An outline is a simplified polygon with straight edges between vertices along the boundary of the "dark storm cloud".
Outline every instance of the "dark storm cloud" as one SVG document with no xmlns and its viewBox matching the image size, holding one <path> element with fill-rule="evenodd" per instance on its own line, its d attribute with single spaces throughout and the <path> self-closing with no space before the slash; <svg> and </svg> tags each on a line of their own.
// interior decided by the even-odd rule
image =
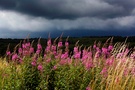
<svg viewBox="0 0 135 90">
<path fill-rule="evenodd" d="M 135 0 L 0 0 L 0 36 L 4 37 L 9 36 L 16 37 L 16 34 L 21 35 L 20 37 L 24 36 L 25 33 L 25 36 L 27 32 L 32 33 L 34 34 L 32 35 L 40 35 L 44 36 L 43 33 L 48 32 L 53 32 L 54 34 L 64 32 L 68 35 L 69 34 L 80 35 L 84 34 L 85 36 L 86 34 L 93 35 L 110 35 L 109 32 L 117 35 L 121 33 L 123 33 L 120 35 L 127 35 L 127 34 L 131 35 L 135 34 L 133 32 L 135 28 Z M 74 34 L 78 32 L 81 32 L 77 34 Z"/>
<path fill-rule="evenodd" d="M 27 14 L 29 14 L 35 16 L 42 16 L 48 18 L 64 18 L 69 17 L 67 18 L 72 17 L 74 17 L 69 14 L 66 14 L 60 11 L 61 5 L 65 2 L 61 1 L 57 1 L 41 0 L 0 0 L 0 5 L 1 9 L 12 10 Z"/>
<path fill-rule="evenodd" d="M 19 12 L 36 16 L 40 16 L 48 18 L 63 18 L 67 19 L 72 18 L 72 19 L 82 17 L 92 17 L 109 18 L 107 17 L 111 18 L 123 16 L 129 15 L 134 8 L 135 6 L 135 1 L 133 0 L 0 0 L 0 5 L 1 9 L 5 9 L 18 11 Z"/>
<path fill-rule="evenodd" d="M 14 0 L 0 0 L 0 7 L 4 9 L 13 9 L 16 5 L 16 1 Z"/>
</svg>

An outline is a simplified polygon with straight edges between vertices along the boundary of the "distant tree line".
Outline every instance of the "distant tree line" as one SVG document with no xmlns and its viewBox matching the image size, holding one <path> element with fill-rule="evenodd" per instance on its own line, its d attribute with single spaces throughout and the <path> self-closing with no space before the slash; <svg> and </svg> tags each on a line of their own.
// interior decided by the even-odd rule
<svg viewBox="0 0 135 90">
<path fill-rule="evenodd" d="M 91 44 L 92 46 L 95 41 L 99 42 L 99 41 L 103 43 L 109 38 L 113 36 L 90 36 L 88 37 L 69 37 L 69 41 L 68 39 L 70 46 L 71 47 L 69 47 L 71 51 L 72 51 L 75 44 L 79 39 L 79 45 L 80 45 L 84 46 L 81 48 L 85 47 L 89 47 Z M 0 38 L 0 56 L 5 56 L 6 51 L 9 44 L 9 47 L 10 51 L 13 51 L 16 45 L 20 43 L 23 43 L 24 41 L 24 39 L 14 39 L 8 38 L 6 39 Z M 132 37 L 128 37 L 127 42 L 128 44 L 129 42 L 129 47 L 132 47 L 132 49 L 135 45 L 135 36 L 130 36 Z M 114 37 L 113 43 L 119 42 L 123 42 L 125 41 L 127 37 L 115 36 Z M 27 40 L 29 40 L 29 42 L 30 42 L 34 41 L 33 45 L 36 50 L 36 46 L 38 42 L 38 39 L 40 38 L 31 38 Z M 40 40 L 41 45 L 42 43 L 43 49 L 45 49 L 47 41 L 47 39 L 43 38 L 42 38 Z M 62 41 L 65 42 L 66 38 L 65 36 L 64 38 L 63 36 Z M 52 43 L 53 41 L 53 40 L 56 38 L 52 38 Z M 59 40 L 58 38 L 57 42 Z"/>
</svg>

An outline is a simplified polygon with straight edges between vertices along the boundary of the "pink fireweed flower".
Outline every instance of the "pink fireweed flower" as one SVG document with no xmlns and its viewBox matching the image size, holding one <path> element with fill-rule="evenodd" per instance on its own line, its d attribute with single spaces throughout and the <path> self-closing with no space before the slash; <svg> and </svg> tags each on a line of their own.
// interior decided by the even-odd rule
<svg viewBox="0 0 135 90">
<path fill-rule="evenodd" d="M 97 46 L 94 44 L 93 47 L 95 50 Z"/>
<path fill-rule="evenodd" d="M 92 89 L 88 86 L 87 88 L 86 86 L 86 90 L 90 90 Z"/>
<path fill-rule="evenodd" d="M 85 67 L 88 71 L 91 67 L 92 69 L 92 65 L 93 66 L 91 62 L 87 62 L 85 63 Z"/>
<path fill-rule="evenodd" d="M 58 53 L 55 51 L 53 51 L 53 54 L 56 55 Z"/>
<path fill-rule="evenodd" d="M 51 40 L 50 38 L 47 42 L 47 45 L 50 46 L 51 46 L 52 42 L 51 44 Z"/>
<path fill-rule="evenodd" d="M 59 42 L 58 43 L 58 47 L 62 47 L 63 46 L 61 41 Z"/>
<path fill-rule="evenodd" d="M 105 54 L 109 53 L 108 52 L 107 48 L 102 47 L 104 48 L 102 48 L 102 53 Z"/>
<path fill-rule="evenodd" d="M 41 50 L 37 50 L 36 53 L 36 54 L 40 54 Z"/>
<path fill-rule="evenodd" d="M 37 65 L 37 61 L 35 60 L 34 59 L 31 63 L 32 66 L 36 66 Z"/>
<path fill-rule="evenodd" d="M 88 51 L 87 53 L 87 50 L 84 49 L 82 52 L 82 55 L 83 57 L 87 55 Z"/>
<path fill-rule="evenodd" d="M 52 47 L 48 46 L 46 48 L 46 52 L 49 52 L 51 48 Z"/>
<path fill-rule="evenodd" d="M 74 54 L 74 58 L 79 59 L 81 55 L 81 52 L 76 53 Z"/>
<path fill-rule="evenodd" d="M 96 47 L 96 51 L 101 51 L 99 47 Z"/>
<path fill-rule="evenodd" d="M 87 53 L 86 56 L 85 54 L 82 58 L 82 60 L 86 60 L 88 57 Z"/>
<path fill-rule="evenodd" d="M 56 70 L 57 69 L 57 65 L 54 65 L 53 68 L 53 70 Z"/>
<path fill-rule="evenodd" d="M 38 68 L 39 71 L 43 71 L 43 67 L 40 63 L 37 68 Z"/>
<path fill-rule="evenodd" d="M 108 50 L 109 52 L 113 50 L 113 46 L 111 45 L 109 45 Z"/>
<path fill-rule="evenodd" d="M 13 55 L 12 56 L 12 60 L 14 61 L 19 57 L 17 56 L 19 55 L 15 54 Z"/>
<path fill-rule="evenodd" d="M 46 54 L 44 54 L 44 58 L 46 58 Z"/>
<path fill-rule="evenodd" d="M 23 51 L 22 48 L 19 48 L 18 50 L 19 54 L 22 54 Z"/>
<path fill-rule="evenodd" d="M 11 53 L 12 52 L 8 51 L 6 53 L 7 56 L 11 55 Z"/>
<path fill-rule="evenodd" d="M 27 50 L 23 50 L 23 54 L 24 56 L 29 55 L 29 52 Z"/>
<path fill-rule="evenodd" d="M 102 53 L 104 56 L 104 58 L 107 58 L 110 53 L 109 53 L 107 48 L 103 47 L 102 48 Z"/>
<path fill-rule="evenodd" d="M 67 60 L 63 59 L 61 59 L 59 63 L 60 65 L 64 65 L 67 64 Z"/>
<path fill-rule="evenodd" d="M 26 45 L 24 44 L 22 44 L 22 48 L 25 49 L 26 49 Z"/>
<path fill-rule="evenodd" d="M 51 49 L 54 51 L 56 51 L 56 46 L 54 45 L 52 45 Z"/>
<path fill-rule="evenodd" d="M 91 57 L 92 57 L 92 52 L 90 52 L 92 51 L 88 52 L 88 56 Z"/>
<path fill-rule="evenodd" d="M 78 52 L 78 47 L 74 47 L 74 51 L 75 53 Z"/>
<path fill-rule="evenodd" d="M 67 48 L 69 45 L 69 44 L 66 40 L 65 45 Z"/>
<path fill-rule="evenodd" d="M 12 60 L 14 60 L 18 58 L 18 56 L 19 55 L 15 54 L 12 56 Z"/>
<path fill-rule="evenodd" d="M 29 42 L 25 44 L 26 47 L 30 47 L 30 42 Z"/>
<path fill-rule="evenodd" d="M 68 57 L 68 52 L 65 52 L 65 53 L 61 55 L 61 59 L 64 59 Z"/>
<path fill-rule="evenodd" d="M 30 47 L 30 51 L 28 52 L 33 53 L 34 53 L 34 48 L 32 47 Z"/>
<path fill-rule="evenodd" d="M 62 54 L 61 57 L 61 59 L 65 59 L 66 58 L 65 54 Z"/>
<path fill-rule="evenodd" d="M 37 49 L 39 50 L 43 49 L 42 48 L 41 44 L 37 44 Z"/>
<path fill-rule="evenodd" d="M 34 59 L 31 63 L 32 66 L 36 66 L 37 64 L 35 60 Z"/>
</svg>

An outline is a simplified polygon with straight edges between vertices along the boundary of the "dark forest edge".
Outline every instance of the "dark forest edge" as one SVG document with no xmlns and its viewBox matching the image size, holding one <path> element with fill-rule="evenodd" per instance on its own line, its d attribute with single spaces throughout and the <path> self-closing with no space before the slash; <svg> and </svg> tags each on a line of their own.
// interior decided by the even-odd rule
<svg viewBox="0 0 135 90">
<path fill-rule="evenodd" d="M 128 43 L 130 48 L 133 48 L 135 45 L 135 36 L 124 37 L 120 36 L 87 36 L 83 37 L 69 37 L 70 49 L 72 51 L 74 46 L 77 40 L 78 41 L 79 39 L 79 45 L 83 45 L 83 46 L 82 48 L 91 46 L 96 40 L 97 42 L 101 41 L 101 43 L 104 43 L 108 38 L 113 37 L 114 37 L 113 42 L 114 43 L 119 42 L 123 42 L 127 39 L 126 38 L 128 38 L 127 40 L 127 44 Z M 4 38 L 0 38 L 0 56 L 3 57 L 4 57 L 8 46 L 10 43 L 10 47 L 9 47 L 11 51 L 13 51 L 15 46 L 21 42 L 23 42 L 24 39 L 20 39 Z M 30 43 L 31 42 L 34 41 L 34 45 L 33 43 L 35 50 L 36 48 L 36 44 L 38 43 L 38 39 L 40 38 L 29 38 Z M 48 39 L 46 38 L 41 38 L 41 43 L 44 49 L 46 47 L 46 43 Z M 67 37 L 63 37 L 62 39 L 64 43 Z M 52 38 L 52 42 L 54 39 L 56 38 Z"/>
</svg>

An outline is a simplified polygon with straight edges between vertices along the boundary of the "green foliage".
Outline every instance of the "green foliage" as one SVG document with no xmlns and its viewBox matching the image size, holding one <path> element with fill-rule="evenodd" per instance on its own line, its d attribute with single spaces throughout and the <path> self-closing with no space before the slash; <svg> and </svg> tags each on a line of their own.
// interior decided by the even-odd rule
<svg viewBox="0 0 135 90">
<path fill-rule="evenodd" d="M 22 84 L 22 88 L 24 89 L 31 90 L 36 90 L 36 86 L 37 88 L 40 82 L 40 74 L 36 67 L 34 67 L 29 63 L 27 64 L 26 64 L 25 68 L 24 72 L 25 70 L 24 74 L 23 79 L 24 80 Z"/>
</svg>

